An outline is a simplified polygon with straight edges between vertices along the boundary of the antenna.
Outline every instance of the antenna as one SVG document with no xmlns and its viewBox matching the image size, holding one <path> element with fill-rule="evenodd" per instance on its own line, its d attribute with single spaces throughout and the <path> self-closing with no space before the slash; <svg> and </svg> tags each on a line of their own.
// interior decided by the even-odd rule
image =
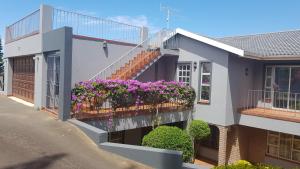
<svg viewBox="0 0 300 169">
<path fill-rule="evenodd" d="M 172 14 L 176 12 L 177 12 L 177 10 L 170 8 L 172 7 L 162 5 L 161 3 L 160 6 L 160 11 L 166 12 L 166 19 L 167 29 L 169 29 L 170 25 L 170 18 L 171 14 Z"/>
</svg>

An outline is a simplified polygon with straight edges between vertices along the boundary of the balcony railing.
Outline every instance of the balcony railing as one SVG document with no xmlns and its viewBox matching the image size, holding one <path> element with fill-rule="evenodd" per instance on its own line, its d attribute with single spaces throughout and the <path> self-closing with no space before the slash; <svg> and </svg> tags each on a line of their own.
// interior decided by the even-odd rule
<svg viewBox="0 0 300 169">
<path fill-rule="evenodd" d="M 130 43 L 137 44 L 141 42 L 141 35 L 142 27 L 136 26 L 131 25 L 110 20 L 86 15 L 74 12 L 67 11 L 59 9 L 53 9 L 53 30 L 64 26 L 68 26 L 73 28 L 73 34 L 78 35 L 104 39 L 117 41 Z"/>
<path fill-rule="evenodd" d="M 190 87 L 178 82 L 168 82 L 162 81 L 143 83 L 133 80 L 124 81 L 122 80 L 97 80 L 95 81 L 89 81 L 78 83 L 72 91 L 72 116 L 77 119 L 98 118 L 116 116 L 128 116 L 151 113 L 155 114 L 163 112 L 176 112 L 186 110 L 190 110 L 193 108 L 193 104 L 195 97 L 195 91 Z"/>
<path fill-rule="evenodd" d="M 271 109 L 285 111 L 300 112 L 300 93 L 288 92 L 276 91 L 256 90 L 249 90 L 247 96 L 243 109 L 261 108 L 266 109 Z"/>
<path fill-rule="evenodd" d="M 20 20 L 11 25 L 7 27 L 6 28 L 6 37 L 5 42 L 7 43 L 23 38 L 34 34 L 39 33 L 40 21 L 40 10 L 37 10 L 32 13 L 26 16 Z"/>
</svg>

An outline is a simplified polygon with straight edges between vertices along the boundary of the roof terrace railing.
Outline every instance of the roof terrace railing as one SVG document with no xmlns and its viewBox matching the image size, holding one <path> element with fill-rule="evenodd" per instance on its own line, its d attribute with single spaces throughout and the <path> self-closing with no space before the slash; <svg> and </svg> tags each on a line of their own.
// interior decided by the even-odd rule
<svg viewBox="0 0 300 169">
<path fill-rule="evenodd" d="M 68 26 L 73 28 L 73 34 L 78 35 L 104 39 L 117 41 L 138 44 L 141 42 L 141 36 L 142 27 L 135 26 L 110 20 L 86 15 L 74 12 L 66 11 L 61 9 L 57 9 L 53 8 L 53 29 L 59 28 L 64 26 Z"/>
<path fill-rule="evenodd" d="M 40 23 L 40 11 L 39 9 L 26 16 L 20 20 L 7 27 L 6 28 L 6 36 L 5 43 L 8 43 L 25 37 L 29 36 L 33 34 L 39 33 Z"/>
</svg>

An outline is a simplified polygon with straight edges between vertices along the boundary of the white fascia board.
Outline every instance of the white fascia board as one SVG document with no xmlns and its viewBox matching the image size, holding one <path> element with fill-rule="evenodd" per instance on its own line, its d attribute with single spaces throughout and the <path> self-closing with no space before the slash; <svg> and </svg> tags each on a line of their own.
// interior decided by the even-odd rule
<svg viewBox="0 0 300 169">
<path fill-rule="evenodd" d="M 228 45 L 217 41 L 203 36 L 198 35 L 194 33 L 184 30 L 180 28 L 177 28 L 175 32 L 177 33 L 193 39 L 207 44 L 221 49 L 229 52 L 240 56 L 244 56 L 245 53 L 244 50 Z"/>
</svg>

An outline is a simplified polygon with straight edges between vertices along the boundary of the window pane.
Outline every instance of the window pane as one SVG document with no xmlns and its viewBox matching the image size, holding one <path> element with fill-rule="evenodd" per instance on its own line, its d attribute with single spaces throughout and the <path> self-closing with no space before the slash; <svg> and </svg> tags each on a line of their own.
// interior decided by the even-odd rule
<svg viewBox="0 0 300 169">
<path fill-rule="evenodd" d="M 274 135 L 269 135 L 268 138 L 268 144 L 274 145 L 278 145 L 279 141 L 279 137 L 273 136 Z"/>
<path fill-rule="evenodd" d="M 190 65 L 187 65 L 187 70 L 190 70 Z"/>
<path fill-rule="evenodd" d="M 300 68 L 298 67 L 294 67 L 296 68 L 292 68 L 291 71 L 291 84 L 290 88 L 291 92 L 298 93 L 300 92 Z"/>
<path fill-rule="evenodd" d="M 291 148 L 292 142 L 292 135 L 285 134 L 281 134 L 280 137 L 280 145 L 279 156 L 283 158 L 290 159 L 291 159 L 291 150 L 292 146 Z"/>
<path fill-rule="evenodd" d="M 268 146 L 268 148 L 267 153 L 274 156 L 278 156 L 278 147 L 272 146 Z"/>
<path fill-rule="evenodd" d="M 202 84 L 208 84 L 209 86 L 210 82 L 210 75 L 203 75 L 202 78 Z"/>
<path fill-rule="evenodd" d="M 211 73 L 211 63 L 202 63 L 202 67 L 203 69 L 202 68 L 203 73 Z"/>
<path fill-rule="evenodd" d="M 266 78 L 266 87 L 271 87 L 271 78 Z"/>
<path fill-rule="evenodd" d="M 271 76 L 272 74 L 272 68 L 270 67 L 266 67 L 266 76 Z"/>
<path fill-rule="evenodd" d="M 208 86 L 202 86 L 201 89 L 201 100 L 209 100 L 210 87 Z"/>
<path fill-rule="evenodd" d="M 300 151 L 300 136 L 294 136 L 293 145 L 293 149 L 298 150 Z"/>
<path fill-rule="evenodd" d="M 300 152 L 293 151 L 292 157 L 293 155 L 292 160 L 300 162 Z"/>
</svg>

